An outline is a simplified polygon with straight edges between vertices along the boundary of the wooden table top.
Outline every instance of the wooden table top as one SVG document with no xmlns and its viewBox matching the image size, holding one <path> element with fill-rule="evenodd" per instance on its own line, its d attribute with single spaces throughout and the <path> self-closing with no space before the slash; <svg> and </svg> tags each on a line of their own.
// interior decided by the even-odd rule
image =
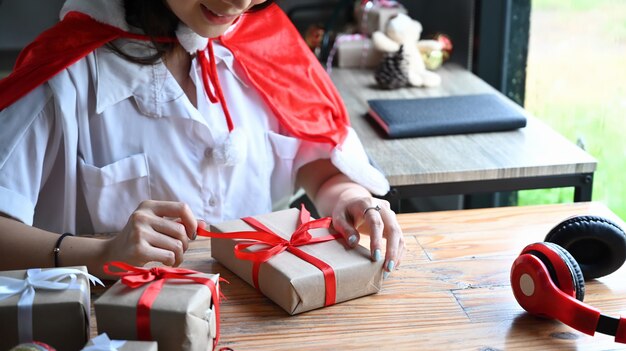
<svg viewBox="0 0 626 351">
<path fill-rule="evenodd" d="M 376 87 L 373 71 L 365 69 L 334 68 L 331 77 L 344 100 L 353 126 L 362 141 L 367 152 L 373 161 L 382 171 L 393 186 L 541 176 L 592 173 L 596 170 L 596 160 L 541 121 L 527 114 L 528 122 L 526 127 L 515 131 L 397 139 L 386 139 L 378 127 L 374 125 L 366 114 L 368 110 L 367 99 L 413 98 L 485 93 L 501 94 L 475 75 L 458 65 L 447 63 L 437 71 L 442 77 L 442 86 L 434 88 L 406 88 L 395 90 L 381 90 Z"/>
<path fill-rule="evenodd" d="M 360 350 L 520 350 L 575 349 L 596 350 L 617 349 L 626 345 L 614 343 L 612 337 L 600 334 L 593 337 L 581 333 L 559 322 L 536 318 L 525 313 L 515 300 L 510 289 L 509 274 L 511 264 L 523 247 L 533 242 L 542 241 L 546 233 L 556 224 L 569 216 L 587 214 L 601 215 L 623 225 L 621 220 L 599 202 L 434 212 L 397 215 L 405 234 L 407 249 L 401 266 L 388 277 L 380 293 L 290 317 L 280 308 L 212 259 L 208 239 L 200 238 L 191 244 L 183 266 L 203 272 L 218 272 L 231 283 L 222 285 L 222 290 L 227 299 L 221 303 L 221 339 L 219 347 L 230 347 L 236 350 L 321 350 L 339 349 Z M 626 268 L 622 268 L 611 275 L 587 283 L 586 302 L 598 308 L 605 314 L 616 317 L 626 313 Z"/>
</svg>

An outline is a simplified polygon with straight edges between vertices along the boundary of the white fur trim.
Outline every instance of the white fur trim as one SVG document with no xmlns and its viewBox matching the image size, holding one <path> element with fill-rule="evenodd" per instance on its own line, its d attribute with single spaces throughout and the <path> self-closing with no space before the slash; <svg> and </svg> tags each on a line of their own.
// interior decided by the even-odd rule
<svg viewBox="0 0 626 351">
<path fill-rule="evenodd" d="M 232 130 L 222 144 L 216 145 L 212 153 L 214 161 L 219 164 L 227 166 L 233 166 L 241 162 L 246 156 L 247 151 L 245 134 L 237 129 Z"/>
<path fill-rule="evenodd" d="M 180 44 L 188 53 L 193 54 L 197 52 L 206 48 L 208 43 L 208 39 L 197 34 L 192 29 L 185 25 L 181 22 L 178 27 L 176 31 L 176 35 Z"/>
<path fill-rule="evenodd" d="M 371 165 L 356 133 L 351 127 L 343 144 L 332 151 L 331 156 L 331 163 L 336 167 L 353 181 L 363 186 L 375 195 L 384 195 L 389 191 L 390 186 L 384 175 L 376 168 Z"/>
<path fill-rule="evenodd" d="M 129 28 L 125 18 L 125 11 L 121 0 L 67 0 L 63 6 L 60 15 L 60 19 L 62 19 L 70 12 L 74 11 L 83 13 L 102 23 L 108 24 L 128 32 Z"/>
</svg>

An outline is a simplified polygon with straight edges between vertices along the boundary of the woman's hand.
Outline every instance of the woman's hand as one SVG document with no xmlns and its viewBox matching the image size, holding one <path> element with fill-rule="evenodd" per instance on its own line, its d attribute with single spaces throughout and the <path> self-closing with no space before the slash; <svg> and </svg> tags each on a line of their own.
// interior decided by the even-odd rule
<svg viewBox="0 0 626 351">
<path fill-rule="evenodd" d="M 346 176 L 338 171 L 328 159 L 314 161 L 301 167 L 298 173 L 298 184 L 304 188 L 309 196 L 314 202 L 318 211 L 324 216 L 331 216 L 333 225 L 336 231 L 343 235 L 349 247 L 356 247 L 360 239 L 359 232 L 370 235 L 370 247 L 372 260 L 379 261 L 383 259 L 383 238 L 386 239 L 386 249 L 384 253 L 384 261 L 385 277 L 398 266 L 405 250 L 403 234 L 397 221 L 395 213 L 391 210 L 388 201 L 375 198 L 362 186 L 353 182 Z"/>
<path fill-rule="evenodd" d="M 373 261 L 379 261 L 383 259 L 383 238 L 387 239 L 384 260 L 385 277 L 399 265 L 405 249 L 403 234 L 397 221 L 395 213 L 391 210 L 388 201 L 375 198 L 371 196 L 354 196 L 353 193 L 357 193 L 357 189 L 346 189 L 332 210 L 332 222 L 336 231 L 343 235 L 349 247 L 356 247 L 360 239 L 360 233 L 369 235 L 371 256 Z"/>
<path fill-rule="evenodd" d="M 198 223 L 189 207 L 185 203 L 177 202 L 148 200 L 142 202 L 130 216 L 129 220 L 121 232 L 109 241 L 104 255 L 107 261 L 117 260 L 138 266 L 142 266 L 149 262 L 155 261 L 170 266 L 179 266 L 183 261 L 183 253 L 187 250 L 189 240 L 195 239 Z"/>
</svg>

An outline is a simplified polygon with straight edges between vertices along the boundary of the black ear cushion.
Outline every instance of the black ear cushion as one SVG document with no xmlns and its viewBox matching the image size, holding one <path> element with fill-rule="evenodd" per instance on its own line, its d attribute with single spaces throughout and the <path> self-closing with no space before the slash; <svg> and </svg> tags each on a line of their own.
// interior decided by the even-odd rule
<svg viewBox="0 0 626 351">
<path fill-rule="evenodd" d="M 589 280 L 609 274 L 620 268 L 626 260 L 626 235 L 620 226 L 605 218 L 596 216 L 578 216 L 566 220 L 554 227 L 546 236 L 545 241 L 555 243 L 568 251 L 578 263 L 585 279 Z"/>
<path fill-rule="evenodd" d="M 585 290 L 585 286 L 584 277 L 582 272 L 577 262 L 568 251 L 561 247 L 555 244 L 548 242 L 544 242 L 543 244 L 559 255 L 559 256 L 568 267 L 572 275 L 572 280 L 574 284 L 574 289 L 576 294 L 576 298 L 580 301 L 584 301 Z"/>
</svg>

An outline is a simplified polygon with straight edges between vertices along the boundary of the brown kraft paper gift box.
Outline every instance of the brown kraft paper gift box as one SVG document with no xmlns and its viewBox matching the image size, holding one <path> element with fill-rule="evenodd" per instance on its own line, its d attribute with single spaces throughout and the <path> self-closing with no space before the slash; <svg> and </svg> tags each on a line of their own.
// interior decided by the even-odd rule
<svg viewBox="0 0 626 351">
<path fill-rule="evenodd" d="M 356 34 L 339 34 L 336 39 L 336 44 L 337 66 L 341 68 L 372 68 L 378 66 L 383 57 L 383 53 L 375 49 L 371 39 L 362 35 Z"/>
<path fill-rule="evenodd" d="M 260 291 L 290 314 L 296 314 L 325 306 L 325 282 L 323 273 L 320 269 L 287 251 L 284 251 L 261 264 L 258 277 Z M 331 266 L 336 276 L 336 303 L 376 293 L 382 288 L 382 262 L 372 262 L 369 251 L 361 246 L 348 250 L 340 239 L 300 246 L 298 248 Z M 234 254 L 234 247 L 238 242 L 231 239 L 220 239 L 213 237 L 211 241 L 211 251 L 214 258 L 249 284 L 254 286 L 252 275 L 253 262 L 237 259 Z M 299 224 L 299 209 L 290 209 L 253 217 L 287 241 Z M 234 220 L 211 226 L 213 232 L 224 233 L 255 230 L 242 220 Z M 310 229 L 311 236 L 317 237 L 329 234 L 328 229 Z M 263 247 L 263 245 L 255 245 L 246 250 L 254 251 Z"/>
<path fill-rule="evenodd" d="M 211 292 L 207 286 L 189 280 L 174 279 L 165 281 L 149 311 L 149 330 L 153 341 L 157 341 L 159 351 L 203 351 L 210 350 L 213 345 L 213 341 L 217 334 L 217 326 L 215 306 L 213 306 Z M 135 288 L 131 288 L 118 281 L 107 290 L 95 303 L 98 332 L 107 334 L 111 339 L 128 340 L 139 340 L 137 329 L 137 305 L 144 292 L 154 281 Z M 217 285 L 219 275 L 197 273 L 190 277 L 210 278 Z"/>
<path fill-rule="evenodd" d="M 379 5 L 375 5 L 371 7 L 364 8 L 357 5 L 355 12 L 355 18 L 357 19 L 358 29 L 362 34 L 370 35 L 377 31 L 385 31 L 387 23 L 391 18 L 401 13 L 407 14 L 407 9 L 403 6 L 398 4 L 398 6 L 392 7 L 386 7 Z"/>
<path fill-rule="evenodd" d="M 58 272 L 78 271 L 84 274 L 74 274 L 76 287 L 63 290 L 53 290 L 36 287 L 32 307 L 32 339 L 49 345 L 59 350 L 77 351 L 82 349 L 89 337 L 90 286 L 86 267 L 70 267 L 42 269 L 42 273 L 54 270 Z M 19 340 L 18 303 L 22 294 L 21 292 L 0 300 L 0 350 L 7 350 L 21 343 L 31 341 Z M 27 270 L 0 271 L 0 285 L 3 291 L 9 287 L 2 278 L 10 278 L 22 280 L 26 279 Z M 59 283 L 69 283 L 72 279 L 69 277 L 61 279 Z M 31 281 L 36 280 L 36 275 L 31 275 Z"/>
</svg>

